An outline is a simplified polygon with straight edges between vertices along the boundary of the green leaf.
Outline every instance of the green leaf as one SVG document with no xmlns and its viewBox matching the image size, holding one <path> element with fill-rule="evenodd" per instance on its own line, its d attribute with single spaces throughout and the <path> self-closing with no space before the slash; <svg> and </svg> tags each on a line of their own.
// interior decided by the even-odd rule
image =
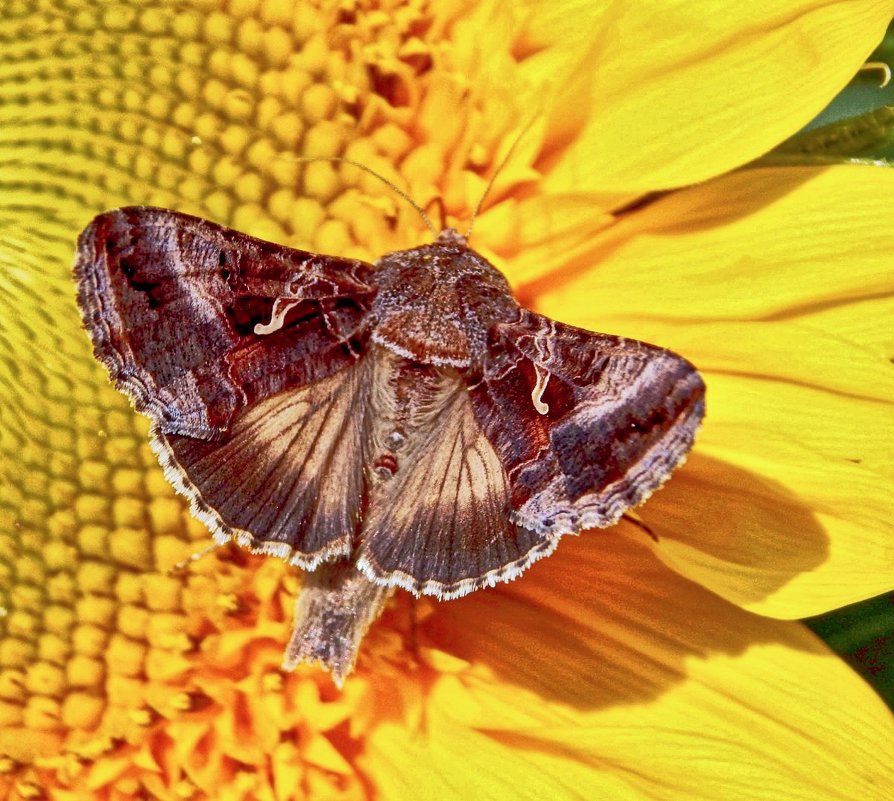
<svg viewBox="0 0 894 801">
<path fill-rule="evenodd" d="M 748 166 L 789 165 L 815 165 L 849 163 L 867 163 L 883 166 L 894 166 L 894 106 L 883 106 L 861 114 L 837 120 L 831 123 L 797 133 Z"/>
<path fill-rule="evenodd" d="M 804 621 L 808 626 L 855 669 L 879 694 L 890 708 L 894 709 L 894 592 L 833 611 Z"/>
<path fill-rule="evenodd" d="M 894 23 L 888 27 L 888 28 L 881 42 L 867 59 L 867 61 L 882 61 L 890 64 L 894 63 Z"/>
</svg>

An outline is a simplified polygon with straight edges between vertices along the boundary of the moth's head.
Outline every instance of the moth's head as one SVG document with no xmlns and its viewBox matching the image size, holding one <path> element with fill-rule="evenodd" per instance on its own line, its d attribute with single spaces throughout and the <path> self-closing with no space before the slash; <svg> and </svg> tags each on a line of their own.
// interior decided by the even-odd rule
<svg viewBox="0 0 894 801">
<path fill-rule="evenodd" d="M 456 229 L 450 228 L 444 228 L 438 235 L 436 239 L 437 244 L 446 245 L 454 245 L 463 247 L 467 247 L 467 237 L 459 233 Z"/>
</svg>

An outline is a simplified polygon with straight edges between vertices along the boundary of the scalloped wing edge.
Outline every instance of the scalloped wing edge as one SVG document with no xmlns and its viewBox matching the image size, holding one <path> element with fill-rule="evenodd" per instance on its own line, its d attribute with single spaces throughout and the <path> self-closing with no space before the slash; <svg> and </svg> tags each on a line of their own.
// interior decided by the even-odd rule
<svg viewBox="0 0 894 801">
<path fill-rule="evenodd" d="M 373 561 L 361 553 L 357 560 L 357 568 L 372 582 L 383 587 L 398 587 L 408 591 L 417 597 L 428 595 L 443 601 L 459 598 L 479 589 L 490 587 L 515 580 L 537 561 L 552 554 L 557 546 L 561 537 L 557 536 L 542 541 L 531 549 L 521 558 L 495 569 L 491 570 L 479 577 L 465 579 L 447 584 L 433 580 L 421 582 L 404 571 L 381 572 Z"/>
<path fill-rule="evenodd" d="M 178 493 L 186 497 L 190 504 L 190 514 L 209 528 L 215 542 L 223 545 L 233 542 L 255 554 L 271 555 L 309 572 L 313 571 L 322 563 L 348 557 L 351 552 L 351 532 L 329 543 L 326 547 L 314 552 L 303 552 L 295 549 L 286 543 L 277 543 L 260 540 L 245 529 L 236 528 L 224 522 L 211 505 L 206 502 L 198 488 L 190 481 L 186 472 L 177 461 L 158 424 L 153 424 L 150 433 L 150 446 L 157 457 L 166 478 Z"/>
</svg>

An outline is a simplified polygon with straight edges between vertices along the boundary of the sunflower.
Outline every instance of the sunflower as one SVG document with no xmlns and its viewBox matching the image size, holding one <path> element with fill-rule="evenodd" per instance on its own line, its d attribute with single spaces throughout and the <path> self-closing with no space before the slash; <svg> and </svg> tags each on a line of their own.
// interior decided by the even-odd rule
<svg viewBox="0 0 894 801">
<path fill-rule="evenodd" d="M 761 155 L 807 123 L 852 76 L 885 31 L 889 2 L 756 1 L 717 9 L 715 3 L 469 2 L 462 0 L 160 0 L 156 3 L 6 0 L 0 20 L 0 785 L 9 798 L 91 799 L 524 798 L 884 799 L 894 782 L 894 724 L 879 698 L 796 619 L 890 590 L 892 571 L 892 291 L 890 211 L 894 172 L 867 166 L 737 168 Z M 229 549 L 173 570 L 209 538 L 165 480 L 147 441 L 148 426 L 108 384 L 80 327 L 70 270 L 75 238 L 94 213 L 143 202 L 193 213 L 284 244 L 366 260 L 425 241 L 419 217 L 373 178 L 346 163 L 301 162 L 304 156 L 344 156 L 383 174 L 452 225 L 465 223 L 503 159 L 471 242 L 503 270 L 526 305 L 570 324 L 660 343 L 696 362 L 708 383 L 709 414 L 690 462 L 640 512 L 655 541 L 630 522 L 566 541 L 516 582 L 440 604 L 397 599 L 370 631 L 355 673 L 339 692 L 317 667 L 278 670 L 300 575 L 280 562 Z"/>
</svg>

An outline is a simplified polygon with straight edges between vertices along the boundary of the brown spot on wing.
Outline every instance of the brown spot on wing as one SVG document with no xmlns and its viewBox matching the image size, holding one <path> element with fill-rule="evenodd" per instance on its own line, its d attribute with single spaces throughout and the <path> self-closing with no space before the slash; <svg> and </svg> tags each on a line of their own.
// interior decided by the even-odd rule
<svg viewBox="0 0 894 801">
<path fill-rule="evenodd" d="M 241 408 L 284 389 L 319 380 L 352 363 L 367 337 L 367 315 L 375 294 L 372 266 L 358 261 L 321 256 L 266 242 L 189 215 L 150 207 L 131 207 L 100 214 L 79 237 L 75 274 L 84 324 L 93 342 L 95 356 L 104 364 L 117 387 L 129 394 L 138 410 L 151 418 L 163 432 L 209 438 L 228 425 Z M 254 333 L 256 324 L 270 323 L 273 307 L 285 299 L 293 305 L 277 331 L 267 335 Z"/>
</svg>

